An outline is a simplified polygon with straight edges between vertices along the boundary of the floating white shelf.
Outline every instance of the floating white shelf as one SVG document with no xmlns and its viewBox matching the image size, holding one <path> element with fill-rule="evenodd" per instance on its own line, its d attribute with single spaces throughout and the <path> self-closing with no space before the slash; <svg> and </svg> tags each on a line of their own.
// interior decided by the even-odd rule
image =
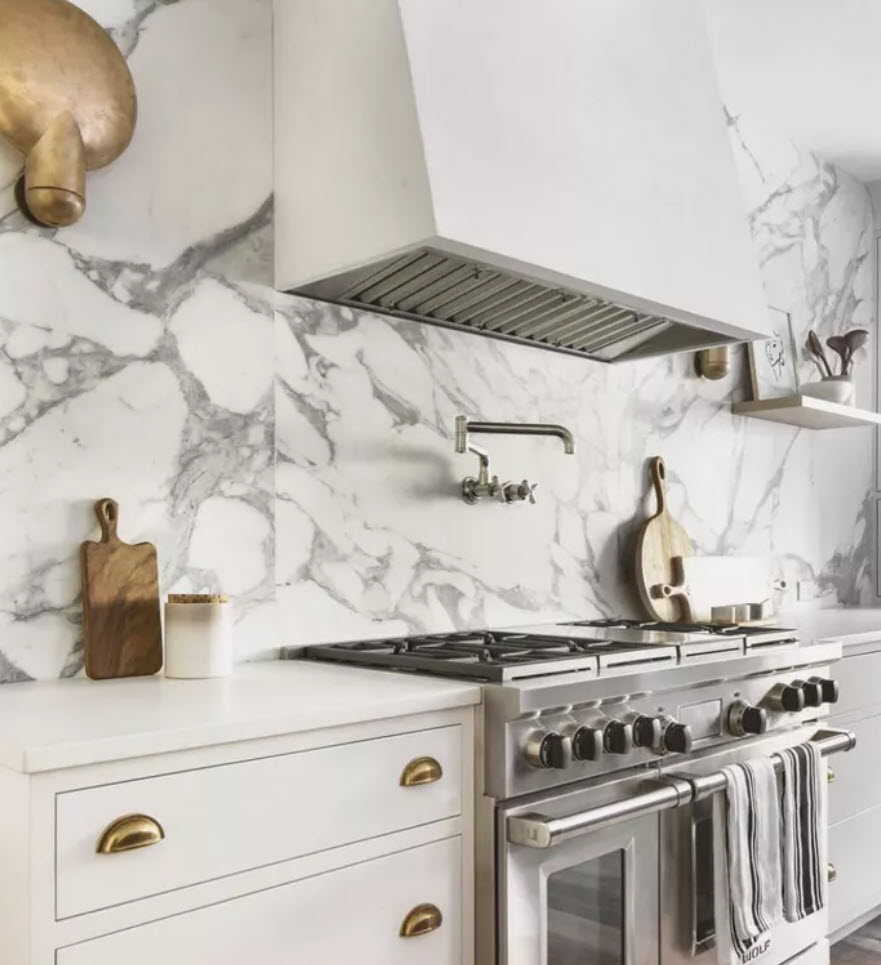
<svg viewBox="0 0 881 965">
<path fill-rule="evenodd" d="M 740 415 L 812 429 L 825 429 L 844 428 L 871 425 L 881 425 L 881 414 L 798 394 L 786 397 L 767 400 L 742 402 L 733 404 L 733 412 Z"/>
</svg>

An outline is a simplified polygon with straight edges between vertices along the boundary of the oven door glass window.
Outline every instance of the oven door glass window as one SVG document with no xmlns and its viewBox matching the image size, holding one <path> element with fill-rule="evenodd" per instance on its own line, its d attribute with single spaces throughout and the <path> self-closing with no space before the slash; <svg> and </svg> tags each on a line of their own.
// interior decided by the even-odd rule
<svg viewBox="0 0 881 965">
<path fill-rule="evenodd" d="M 625 965 L 625 864 L 623 851 L 614 851 L 550 874 L 547 883 L 547 965 L 584 965 L 588 953 L 591 965 Z"/>
<path fill-rule="evenodd" d="M 498 880 L 499 965 L 659 965 L 658 946 L 659 922 L 659 820 L 655 814 L 603 829 L 585 832 L 547 848 L 533 848 L 502 840 L 505 857 Z M 589 805 L 591 795 L 580 792 L 553 803 L 559 816 L 575 815 Z"/>
</svg>

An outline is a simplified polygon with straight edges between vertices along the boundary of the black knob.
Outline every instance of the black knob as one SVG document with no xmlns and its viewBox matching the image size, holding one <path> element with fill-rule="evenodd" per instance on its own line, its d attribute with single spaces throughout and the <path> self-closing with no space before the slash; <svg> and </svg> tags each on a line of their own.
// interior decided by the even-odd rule
<svg viewBox="0 0 881 965">
<path fill-rule="evenodd" d="M 819 682 L 798 680 L 794 680 L 792 685 L 798 687 L 802 690 L 804 697 L 804 702 L 806 707 L 819 707 L 823 704 L 822 688 Z"/>
<path fill-rule="evenodd" d="M 805 708 L 805 692 L 798 686 L 778 683 L 768 692 L 763 701 L 763 705 L 776 712 L 799 712 Z"/>
<path fill-rule="evenodd" d="M 571 762 L 571 740 L 555 732 L 550 732 L 542 739 L 540 747 L 540 755 L 543 766 L 547 768 L 562 769 L 568 767 Z"/>
<path fill-rule="evenodd" d="M 839 698 L 839 687 L 835 680 L 815 676 L 808 679 L 810 683 L 814 683 L 819 685 L 821 689 L 822 701 L 826 703 L 837 703 Z"/>
<path fill-rule="evenodd" d="M 605 752 L 613 754 L 628 754 L 633 748 L 634 743 L 632 726 L 616 720 L 612 720 L 606 725 L 603 731 L 603 745 Z"/>
<path fill-rule="evenodd" d="M 632 720 L 633 736 L 633 742 L 636 747 L 654 748 L 659 743 L 661 734 L 661 722 L 656 718 L 641 715 Z"/>
<path fill-rule="evenodd" d="M 728 729 L 734 735 L 740 737 L 750 734 L 758 735 L 766 732 L 768 724 L 767 715 L 764 709 L 754 706 L 740 699 L 733 702 L 729 708 L 727 717 Z"/>
<path fill-rule="evenodd" d="M 572 745 L 574 757 L 581 761 L 594 761 L 599 759 L 603 750 L 603 731 L 592 727 L 580 726 L 575 732 L 572 738 Z"/>
<path fill-rule="evenodd" d="M 779 702 L 782 709 L 788 712 L 799 712 L 805 708 L 806 696 L 801 687 L 789 685 L 781 688 L 779 694 Z"/>
<path fill-rule="evenodd" d="M 741 715 L 741 728 L 745 734 L 760 735 L 766 732 L 768 724 L 767 715 L 763 708 L 751 706 L 744 709 Z"/>
<path fill-rule="evenodd" d="M 662 738 L 664 748 L 667 752 L 685 754 L 689 753 L 691 749 L 693 741 L 691 729 L 688 725 L 684 725 L 676 722 L 671 722 L 664 728 Z"/>
</svg>

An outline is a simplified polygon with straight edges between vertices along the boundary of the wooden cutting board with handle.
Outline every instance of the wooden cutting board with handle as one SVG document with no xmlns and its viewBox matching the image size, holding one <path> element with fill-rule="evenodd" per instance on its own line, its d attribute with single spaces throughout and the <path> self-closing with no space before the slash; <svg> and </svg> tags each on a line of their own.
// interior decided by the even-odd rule
<svg viewBox="0 0 881 965">
<path fill-rule="evenodd" d="M 154 545 L 145 542 L 133 545 L 122 542 L 117 535 L 119 510 L 116 501 L 106 498 L 96 502 L 95 509 L 101 528 L 101 541 L 85 541 L 81 548 L 83 599 L 85 668 L 90 679 L 102 679 L 156 674 L 162 667 L 162 644 L 159 599 L 157 554 Z"/>
<path fill-rule="evenodd" d="M 662 621 L 692 620 L 682 583 L 682 572 L 677 570 L 675 559 L 694 555 L 692 543 L 684 529 L 670 514 L 667 507 L 665 463 L 661 457 L 654 457 L 649 465 L 657 503 L 657 512 L 643 526 L 637 541 L 634 573 L 636 586 L 642 603 L 649 616 Z M 672 595 L 665 595 L 664 586 L 669 594 L 672 586 Z"/>
</svg>

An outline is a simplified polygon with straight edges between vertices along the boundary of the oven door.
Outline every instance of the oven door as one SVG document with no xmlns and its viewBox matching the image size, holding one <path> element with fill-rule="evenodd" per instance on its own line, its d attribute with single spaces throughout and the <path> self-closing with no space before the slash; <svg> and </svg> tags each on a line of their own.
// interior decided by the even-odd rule
<svg viewBox="0 0 881 965">
<path fill-rule="evenodd" d="M 598 803 L 595 790 L 534 802 L 527 806 L 499 812 L 498 924 L 499 965 L 641 965 L 658 965 L 659 910 L 658 891 L 659 867 L 658 815 L 649 815 L 568 840 L 543 850 L 509 842 L 506 833 L 507 816 L 535 811 L 560 817 L 577 813 Z"/>
</svg>

